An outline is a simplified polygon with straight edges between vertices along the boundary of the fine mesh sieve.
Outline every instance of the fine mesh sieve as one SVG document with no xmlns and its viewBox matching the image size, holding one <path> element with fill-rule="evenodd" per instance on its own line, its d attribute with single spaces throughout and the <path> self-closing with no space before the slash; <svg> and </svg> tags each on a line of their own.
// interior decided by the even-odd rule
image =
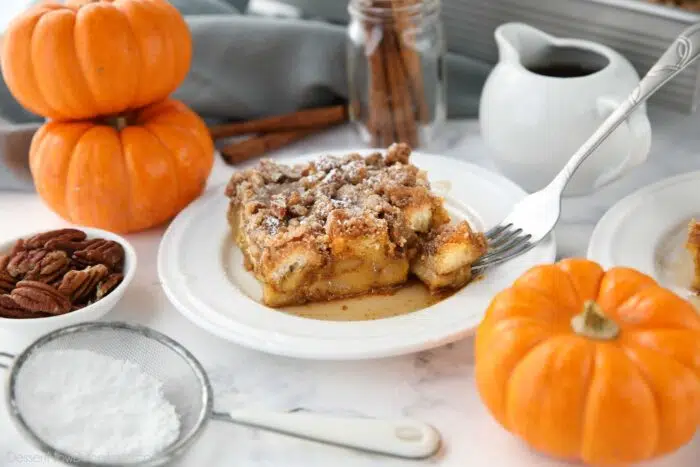
<svg viewBox="0 0 700 467">
<path fill-rule="evenodd" d="M 157 466 L 167 463 L 184 451 L 195 439 L 206 423 L 212 410 L 213 399 L 211 387 L 202 366 L 186 349 L 170 338 L 147 328 L 120 323 L 85 323 L 58 330 L 40 338 L 15 359 L 8 381 L 8 407 L 20 430 L 44 452 L 58 459 L 77 466 Z M 138 365 L 143 372 L 155 378 L 162 383 L 164 396 L 175 408 L 181 423 L 179 438 L 165 450 L 152 459 L 123 459 L 117 464 L 82 458 L 74 453 L 59 451 L 38 435 L 37 420 L 30 420 L 24 417 L 26 404 L 32 392 L 22 388 L 28 383 L 22 369 L 44 351 L 87 350 Z"/>
<path fill-rule="evenodd" d="M 14 359 L 8 379 L 7 403 L 10 414 L 22 433 L 43 452 L 68 464 L 81 467 L 154 467 L 169 463 L 185 451 L 196 439 L 210 418 L 259 428 L 333 445 L 397 457 L 419 459 L 431 457 L 440 447 L 440 436 L 432 426 L 411 419 L 387 420 L 333 417 L 303 413 L 282 413 L 241 409 L 225 413 L 214 412 L 212 389 L 204 369 L 192 354 L 171 338 L 146 327 L 116 322 L 94 322 L 74 325 L 50 333 L 37 340 Z M 30 420 L 27 414 L 33 411 L 25 409 L 33 391 L 25 389 L 31 379 L 23 369 L 45 351 L 89 351 L 137 365 L 143 372 L 162 383 L 163 396 L 174 406 L 180 422 L 179 438 L 169 446 L 149 459 L 138 458 L 130 459 L 121 457 L 117 463 L 96 459 L 86 459 L 75 453 L 61 451 L 39 435 L 38 420 Z M 0 353 L 0 357 L 13 357 L 5 353 Z"/>
</svg>

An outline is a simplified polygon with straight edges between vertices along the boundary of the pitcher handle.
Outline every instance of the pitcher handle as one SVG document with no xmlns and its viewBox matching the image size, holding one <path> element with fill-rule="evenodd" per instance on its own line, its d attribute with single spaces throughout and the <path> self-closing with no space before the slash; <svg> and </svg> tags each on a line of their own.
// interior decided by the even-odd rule
<svg viewBox="0 0 700 467">
<path fill-rule="evenodd" d="M 628 116 L 623 125 L 627 130 L 630 136 L 628 148 L 626 157 L 617 165 L 601 174 L 594 182 L 594 189 L 598 189 L 619 178 L 630 170 L 640 165 L 645 162 L 648 156 L 651 144 L 651 126 L 648 117 L 643 109 L 637 109 Z M 600 115 L 605 118 L 611 115 L 624 101 L 611 97 L 603 97 L 598 99 L 597 104 L 597 108 Z"/>
<path fill-rule="evenodd" d="M 695 61 L 700 55 L 700 23 L 696 23 L 683 31 L 674 42 L 641 80 L 638 85 L 614 112 L 609 115 L 595 132 L 587 139 L 545 189 L 551 189 L 561 195 L 567 184 L 577 169 L 613 131 L 630 117 L 637 109 L 645 101 L 667 82 Z"/>
<path fill-rule="evenodd" d="M 11 363 L 14 359 L 15 355 L 8 353 L 4 352 L 0 352 L 0 368 L 7 369 L 11 366 Z M 5 363 L 1 360 L 3 359 L 7 359 L 10 363 Z"/>
</svg>

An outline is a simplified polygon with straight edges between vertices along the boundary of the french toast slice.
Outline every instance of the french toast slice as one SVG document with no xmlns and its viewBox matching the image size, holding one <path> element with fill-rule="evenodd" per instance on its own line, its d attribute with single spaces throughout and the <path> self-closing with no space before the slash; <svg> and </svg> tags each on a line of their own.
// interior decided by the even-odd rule
<svg viewBox="0 0 700 467">
<path fill-rule="evenodd" d="M 482 249 L 483 236 L 472 232 L 466 221 L 448 229 L 450 218 L 440 197 L 431 192 L 427 174 L 409 162 L 411 150 L 406 144 L 394 144 L 383 154 L 375 153 L 365 157 L 355 153 L 340 157 L 326 156 L 305 164 L 289 166 L 265 160 L 256 167 L 234 173 L 225 189 L 229 200 L 228 220 L 235 241 L 244 253 L 245 265 L 262 284 L 264 305 L 276 307 L 361 295 L 407 283 L 410 273 L 415 274 L 432 289 L 463 286 L 471 277 L 469 265 Z"/>
</svg>

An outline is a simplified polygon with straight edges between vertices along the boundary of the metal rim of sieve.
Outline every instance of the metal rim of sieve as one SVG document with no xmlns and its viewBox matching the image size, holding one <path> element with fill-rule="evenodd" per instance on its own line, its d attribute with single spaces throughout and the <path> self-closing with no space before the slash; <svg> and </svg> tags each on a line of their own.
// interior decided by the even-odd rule
<svg viewBox="0 0 700 467">
<path fill-rule="evenodd" d="M 7 380 L 6 403 L 11 417 L 22 434 L 44 453 L 59 461 L 66 462 L 70 465 L 81 467 L 154 467 L 163 465 L 174 460 L 186 451 L 199 436 L 209 421 L 213 408 L 213 391 L 205 370 L 196 358 L 178 342 L 163 334 L 147 327 L 120 322 L 88 322 L 65 327 L 49 333 L 43 336 L 34 342 L 17 356 L 12 364 L 9 376 Z M 21 414 L 16 401 L 16 386 L 18 371 L 32 354 L 48 343 L 67 335 L 77 333 L 106 329 L 121 330 L 135 333 L 157 341 L 184 359 L 194 373 L 202 389 L 202 408 L 194 425 L 189 434 L 183 437 L 163 451 L 157 454 L 150 460 L 125 463 L 93 462 L 77 458 L 73 455 L 54 448 L 35 434 Z"/>
</svg>

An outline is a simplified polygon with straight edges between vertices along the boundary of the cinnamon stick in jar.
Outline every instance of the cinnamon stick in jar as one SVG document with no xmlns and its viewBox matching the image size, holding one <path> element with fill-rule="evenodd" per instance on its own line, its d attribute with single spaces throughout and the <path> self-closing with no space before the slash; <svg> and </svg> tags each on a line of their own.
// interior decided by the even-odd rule
<svg viewBox="0 0 700 467">
<path fill-rule="evenodd" d="M 384 49 L 387 66 L 387 72 L 392 104 L 391 112 L 395 134 L 399 142 L 403 142 L 413 147 L 418 145 L 416 122 L 413 103 L 410 91 L 410 83 L 407 75 L 402 65 L 401 60 L 398 39 L 395 31 L 387 30 L 382 44 Z"/>
<path fill-rule="evenodd" d="M 425 122 L 429 120 L 430 114 L 425 95 L 424 84 L 422 73 L 421 61 L 419 53 L 415 48 L 415 39 L 411 33 L 414 29 L 412 23 L 411 14 L 415 14 L 412 9 L 420 8 L 421 4 L 421 0 L 392 0 L 392 5 L 394 13 L 394 20 L 396 35 L 396 45 L 403 69 L 408 79 L 416 116 L 416 119 L 421 122 Z"/>
<path fill-rule="evenodd" d="M 443 68 L 445 50 L 442 25 L 440 19 L 440 0 L 349 0 L 350 22 L 348 26 L 348 67 L 352 118 L 364 138 L 374 146 L 385 146 L 391 142 L 402 141 L 416 147 L 424 143 L 421 138 L 434 136 L 440 125 L 444 124 L 446 104 L 445 99 L 445 78 Z"/>
<path fill-rule="evenodd" d="M 427 113 L 422 80 L 420 73 L 420 58 L 416 51 L 406 46 L 402 38 L 411 24 L 405 16 L 416 13 L 408 9 L 411 5 L 420 6 L 415 0 L 372 0 L 371 5 L 382 11 L 379 18 L 368 19 L 365 25 L 366 47 L 372 47 L 372 50 L 366 50 L 369 72 L 368 129 L 374 146 L 387 146 L 394 142 L 404 142 L 415 147 L 419 145 L 418 121 L 420 121 L 421 105 Z M 419 74 L 414 79 L 412 73 Z"/>
<path fill-rule="evenodd" d="M 368 127 L 371 137 L 371 144 L 375 147 L 387 147 L 395 141 L 395 137 L 391 113 L 390 96 L 390 88 L 387 80 L 386 61 L 382 39 L 373 43 L 373 48 L 366 51 L 368 59 L 369 71 Z M 366 27 L 366 34 L 370 35 L 377 34 L 384 34 L 380 26 L 371 24 Z"/>
</svg>

